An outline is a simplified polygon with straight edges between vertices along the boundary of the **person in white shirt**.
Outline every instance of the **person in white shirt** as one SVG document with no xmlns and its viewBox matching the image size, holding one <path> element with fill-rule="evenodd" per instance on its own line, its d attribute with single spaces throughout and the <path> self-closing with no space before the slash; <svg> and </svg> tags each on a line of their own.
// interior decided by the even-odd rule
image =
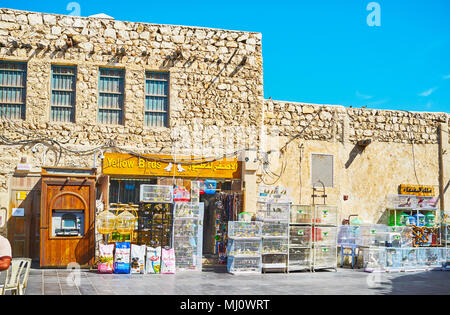
<svg viewBox="0 0 450 315">
<path fill-rule="evenodd" d="M 11 246 L 7 238 L 4 237 L 0 235 L 0 271 L 7 270 L 9 267 L 12 259 L 12 255 Z"/>
</svg>

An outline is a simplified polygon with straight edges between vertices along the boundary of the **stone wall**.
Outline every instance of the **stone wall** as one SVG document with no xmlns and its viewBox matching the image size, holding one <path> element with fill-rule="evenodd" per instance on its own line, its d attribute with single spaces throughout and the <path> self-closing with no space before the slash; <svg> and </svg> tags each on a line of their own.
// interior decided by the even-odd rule
<svg viewBox="0 0 450 315">
<path fill-rule="evenodd" d="M 263 98 L 263 83 L 261 33 L 256 33 L 182 26 L 161 25 L 118 21 L 109 19 L 78 17 L 0 9 L 0 60 L 27 61 L 26 120 L 13 121 L 0 120 L 1 135 L 16 141 L 40 138 L 54 139 L 73 149 L 84 150 L 111 142 L 118 146 L 136 150 L 142 153 L 169 153 L 175 139 L 172 132 L 176 126 L 191 131 L 200 126 L 213 129 L 220 135 L 220 127 L 229 126 L 259 128 Z M 124 125 L 104 125 L 97 123 L 99 67 L 116 67 L 125 69 Z M 75 123 L 60 123 L 50 121 L 50 88 L 52 64 L 77 65 L 76 106 Z M 166 71 L 170 73 L 170 93 L 169 128 L 150 128 L 144 126 L 145 74 L 147 70 Z M 7 153 L 7 158 L 2 161 L 0 179 L 0 190 L 6 188 L 6 174 L 11 173 L 23 155 L 27 157 L 30 164 L 41 166 L 42 152 L 32 153 L 29 147 L 17 146 L 13 148 L 1 145 L 0 152 Z M 60 166 L 69 165 L 92 166 L 92 157 L 64 154 L 60 159 Z M 219 144 L 210 133 L 206 136 L 193 139 L 211 150 Z M 58 148 L 54 147 L 49 151 L 47 162 L 52 163 L 58 159 Z M 243 133 L 235 136 L 241 138 Z"/>
<path fill-rule="evenodd" d="M 360 140 L 370 139 L 374 141 L 396 143 L 437 144 L 437 127 L 442 122 L 450 125 L 450 113 L 414 112 L 370 109 L 348 108 L 343 106 L 311 104 L 265 100 L 264 109 L 264 118 L 267 129 L 276 128 L 282 136 L 295 136 L 301 132 L 300 139 L 328 141 L 344 141 L 344 137 L 348 141 L 355 143 Z"/>
</svg>

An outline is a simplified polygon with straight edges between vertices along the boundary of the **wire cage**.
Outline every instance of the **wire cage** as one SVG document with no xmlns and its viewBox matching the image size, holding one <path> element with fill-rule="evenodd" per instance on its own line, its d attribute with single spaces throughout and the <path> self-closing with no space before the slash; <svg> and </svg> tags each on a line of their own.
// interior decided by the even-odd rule
<svg viewBox="0 0 450 315">
<path fill-rule="evenodd" d="M 177 218 L 197 218 L 201 217 L 203 213 L 202 211 L 199 203 L 183 202 L 175 202 L 174 205 L 174 217 Z"/>
<path fill-rule="evenodd" d="M 262 267 L 263 271 L 265 271 L 273 269 L 278 270 L 282 269 L 282 270 L 286 271 L 287 269 L 288 252 L 285 252 L 287 253 L 281 255 L 279 254 L 263 254 L 262 257 Z"/>
<path fill-rule="evenodd" d="M 313 268 L 316 269 L 333 269 L 337 270 L 337 247 L 335 246 L 316 246 L 315 244 L 313 251 L 314 251 L 313 262 Z"/>
<path fill-rule="evenodd" d="M 228 272 L 233 274 L 250 273 L 262 273 L 262 267 L 261 256 L 257 257 L 239 257 L 229 256 L 227 260 L 227 268 Z"/>
<path fill-rule="evenodd" d="M 314 228 L 313 236 L 313 240 L 316 245 L 321 246 L 336 246 L 337 242 L 337 227 L 325 227 L 319 226 Z"/>
<path fill-rule="evenodd" d="M 261 240 L 243 239 L 229 239 L 227 249 L 227 254 L 229 258 L 231 256 L 236 257 L 256 257 L 261 256 L 262 246 Z"/>
<path fill-rule="evenodd" d="M 310 248 L 291 248 L 289 249 L 288 260 L 288 271 L 309 270 L 312 268 L 312 257 L 311 253 L 312 253 Z"/>
<path fill-rule="evenodd" d="M 313 207 L 310 205 L 291 205 L 290 210 L 290 223 L 293 224 L 310 224 L 312 223 L 313 213 Z"/>
<path fill-rule="evenodd" d="M 134 231 L 135 227 L 135 223 L 137 219 L 136 217 L 127 210 L 125 210 L 116 216 L 116 228 L 119 233 L 123 235 L 128 235 L 132 233 Z"/>
<path fill-rule="evenodd" d="M 104 234 L 106 235 L 110 234 L 115 231 L 116 227 L 116 215 L 108 210 L 104 210 L 96 216 L 96 222 L 97 230 L 100 234 Z"/>
<path fill-rule="evenodd" d="M 262 234 L 262 222 L 255 222 L 233 221 L 229 221 L 228 224 L 228 238 L 261 238 Z"/>
<path fill-rule="evenodd" d="M 386 270 L 389 271 L 400 271 L 402 266 L 402 250 L 399 248 L 386 248 Z"/>
<path fill-rule="evenodd" d="M 310 226 L 303 226 L 291 225 L 289 228 L 289 245 L 292 247 L 310 247 L 312 242 L 312 227 Z"/>
<path fill-rule="evenodd" d="M 358 244 L 360 239 L 361 239 L 361 231 L 360 226 L 356 225 L 341 225 L 338 229 L 337 242 L 338 246 L 352 246 Z"/>
<path fill-rule="evenodd" d="M 330 225 L 335 226 L 338 224 L 337 219 L 337 210 L 338 210 L 337 206 L 327 205 L 316 205 L 315 208 L 315 218 L 314 220 L 316 225 Z"/>
<path fill-rule="evenodd" d="M 139 203 L 138 222 L 138 240 L 139 244 L 144 244 L 153 247 L 159 247 L 172 246 L 173 211 L 173 207 L 171 204 L 159 203 Z"/>
<path fill-rule="evenodd" d="M 173 203 L 173 186 L 167 185 L 150 185 L 144 184 L 140 186 L 140 202 L 157 203 Z"/>
<path fill-rule="evenodd" d="M 287 254 L 288 252 L 288 239 L 286 238 L 283 238 L 279 239 L 263 239 L 262 242 L 262 253 L 263 255 L 272 254 Z"/>
<path fill-rule="evenodd" d="M 191 270 L 192 271 L 202 271 L 202 256 L 199 252 L 198 246 L 201 246 L 201 244 L 192 243 L 193 239 L 195 243 L 195 238 L 191 238 L 181 237 L 174 236 L 174 243 L 173 247 L 175 251 L 176 270 L 179 271 Z"/>
<path fill-rule="evenodd" d="M 424 248 L 426 260 L 426 266 L 427 266 L 431 268 L 440 267 L 442 266 L 441 258 L 442 252 L 441 254 L 441 249 L 437 247 L 427 247 L 429 248 Z"/>
<path fill-rule="evenodd" d="M 382 247 L 367 247 L 365 248 L 361 248 L 362 255 L 363 259 L 363 265 L 364 271 L 369 272 L 382 272 L 386 270 L 386 248 Z"/>
<path fill-rule="evenodd" d="M 417 268 L 418 264 L 417 259 L 417 249 L 413 247 L 405 247 L 401 249 L 402 257 L 402 266 L 405 271 L 413 270 Z"/>
<path fill-rule="evenodd" d="M 369 247 L 374 246 L 378 246 L 380 245 L 379 240 L 380 242 L 380 235 L 387 232 L 389 228 L 385 225 L 378 224 L 374 224 L 372 225 L 361 225 L 360 228 L 360 237 L 357 241 L 357 245 L 362 246 Z"/>
<path fill-rule="evenodd" d="M 401 236 L 400 243 L 400 247 L 412 247 L 413 245 L 413 240 L 412 235 L 413 227 L 409 226 L 393 226 L 389 228 L 390 233 L 391 232 L 400 233 L 400 238 Z"/>
<path fill-rule="evenodd" d="M 424 267 L 427 265 L 427 261 L 426 248 L 424 247 L 418 247 L 416 248 L 417 254 L 417 258 L 418 266 L 420 267 Z"/>
<path fill-rule="evenodd" d="M 289 223 L 287 222 L 263 222 L 262 227 L 262 234 L 263 238 L 277 237 L 283 237 L 288 238 L 289 232 Z"/>
</svg>

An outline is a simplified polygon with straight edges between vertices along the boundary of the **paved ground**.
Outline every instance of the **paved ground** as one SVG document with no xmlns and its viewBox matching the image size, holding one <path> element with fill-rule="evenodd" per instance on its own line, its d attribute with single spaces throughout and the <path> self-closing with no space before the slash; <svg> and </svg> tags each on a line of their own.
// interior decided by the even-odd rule
<svg viewBox="0 0 450 315">
<path fill-rule="evenodd" d="M 450 294 L 450 272 L 433 271 L 410 273 L 369 274 L 360 270 L 340 269 L 336 272 L 323 271 L 312 273 L 306 272 L 286 274 L 275 273 L 252 275 L 233 275 L 225 273 L 221 270 L 198 273 L 180 273 L 173 275 L 102 275 L 86 270 L 82 270 L 75 274 L 67 270 L 32 269 L 30 273 L 29 284 L 26 295 L 80 295 L 110 295 L 117 294 L 150 295 L 172 294 L 177 295 L 265 295 L 269 294 L 278 295 L 296 295 L 309 294 L 313 295 L 328 294 L 350 294 L 354 295 L 363 294 L 367 295 L 380 294 Z M 3 281 L 4 272 L 0 277 Z"/>
</svg>

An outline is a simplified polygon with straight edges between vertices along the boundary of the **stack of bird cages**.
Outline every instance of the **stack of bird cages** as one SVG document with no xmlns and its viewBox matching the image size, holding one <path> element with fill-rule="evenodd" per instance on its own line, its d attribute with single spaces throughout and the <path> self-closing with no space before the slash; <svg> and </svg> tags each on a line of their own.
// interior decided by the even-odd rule
<svg viewBox="0 0 450 315">
<path fill-rule="evenodd" d="M 262 268 L 263 272 L 270 271 L 287 271 L 288 251 L 289 229 L 290 203 L 283 203 L 272 200 L 267 203 L 267 207 L 260 209 L 258 217 L 262 220 Z"/>
<path fill-rule="evenodd" d="M 203 203 L 177 202 L 174 205 L 173 236 L 173 247 L 175 251 L 175 263 L 177 271 L 202 271 L 202 265 L 203 228 Z"/>
<path fill-rule="evenodd" d="M 338 234 L 338 238 L 337 242 L 338 246 L 354 246 L 360 243 L 360 241 L 361 235 L 360 237 L 361 230 L 359 225 L 341 225 L 339 228 Z"/>
<path fill-rule="evenodd" d="M 312 270 L 325 269 L 332 269 L 337 271 L 337 206 L 327 205 L 315 205 L 314 209 L 313 228 L 313 263 Z"/>
<path fill-rule="evenodd" d="M 261 253 L 262 249 L 262 222 L 229 221 L 228 225 L 227 268 L 229 273 L 235 274 L 246 273 L 261 273 L 262 269 Z"/>
<path fill-rule="evenodd" d="M 290 209 L 289 238 L 288 267 L 288 272 L 304 270 L 311 270 L 312 266 L 312 244 L 313 234 L 312 219 L 314 214 L 313 211 L 313 207 L 309 205 L 292 205 Z"/>
<path fill-rule="evenodd" d="M 402 270 L 406 272 L 413 271 L 417 271 L 418 267 L 417 254 L 417 248 L 413 247 L 403 247 L 402 249 L 401 247 L 402 259 Z"/>
<path fill-rule="evenodd" d="M 391 226 L 387 228 L 389 232 L 398 233 L 400 234 L 400 242 L 399 247 L 411 247 L 413 246 L 412 237 L 413 227 L 411 226 Z"/>
<path fill-rule="evenodd" d="M 363 267 L 365 272 L 386 272 L 386 248 L 382 247 L 365 247 L 361 248 L 360 255 L 362 254 L 363 258 Z"/>
<path fill-rule="evenodd" d="M 361 225 L 360 228 L 360 238 L 358 241 L 358 245 L 362 246 L 363 247 L 385 246 L 385 244 L 380 244 L 380 240 L 383 240 L 383 236 L 385 236 L 385 233 L 388 232 L 388 228 L 386 225 L 378 224 L 375 224 L 371 225 Z"/>
<path fill-rule="evenodd" d="M 426 268 L 429 270 L 440 270 L 442 266 L 442 248 L 438 247 L 426 247 L 424 248 L 426 260 Z"/>
</svg>

